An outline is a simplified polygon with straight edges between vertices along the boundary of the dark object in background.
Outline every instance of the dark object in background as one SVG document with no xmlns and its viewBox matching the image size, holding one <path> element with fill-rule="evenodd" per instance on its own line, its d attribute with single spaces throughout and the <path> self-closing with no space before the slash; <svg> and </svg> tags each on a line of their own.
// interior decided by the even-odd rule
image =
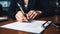
<svg viewBox="0 0 60 34">
<path fill-rule="evenodd" d="M 57 20 L 56 24 L 55 22 L 51 24 L 57 28 L 60 28 L 60 22 L 58 22 L 59 19 L 60 21 L 59 17 L 60 19 L 60 17 L 57 16 L 60 16 L 60 0 L 50 0 L 50 5 L 54 8 L 52 8 L 54 12 L 54 13 L 56 16 L 55 20 L 56 19 Z"/>
<path fill-rule="evenodd" d="M 0 16 L 2 16 L 2 10 L 3 12 L 2 8 L 2 5 L 0 3 Z"/>
<path fill-rule="evenodd" d="M 6 11 L 3 11 L 3 8 L 1 4 L 0 5 L 0 22 L 3 21 L 7 20 L 8 18 L 7 19 L 7 15 Z"/>
<path fill-rule="evenodd" d="M 50 0 L 50 5 L 51 5 L 55 15 L 60 15 L 60 0 Z"/>
<path fill-rule="evenodd" d="M 0 17 L 4 16 L 8 16 L 7 15 L 6 11 L 4 11 L 2 5 L 0 3 Z"/>
</svg>

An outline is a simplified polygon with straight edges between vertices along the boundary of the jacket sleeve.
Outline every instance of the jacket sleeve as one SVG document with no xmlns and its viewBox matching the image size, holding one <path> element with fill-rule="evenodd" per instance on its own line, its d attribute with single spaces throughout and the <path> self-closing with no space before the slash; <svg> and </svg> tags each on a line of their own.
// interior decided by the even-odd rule
<svg viewBox="0 0 60 34">
<path fill-rule="evenodd" d="M 9 18 L 15 19 L 15 15 L 19 9 L 17 5 L 17 0 L 12 0 L 8 11 L 7 13 Z"/>
</svg>

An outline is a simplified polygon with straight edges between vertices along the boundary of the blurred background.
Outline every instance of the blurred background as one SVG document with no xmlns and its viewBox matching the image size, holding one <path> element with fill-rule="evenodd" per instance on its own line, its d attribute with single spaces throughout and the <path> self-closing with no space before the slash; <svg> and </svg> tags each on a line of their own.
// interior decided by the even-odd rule
<svg viewBox="0 0 60 34">
<path fill-rule="evenodd" d="M 11 1 L 12 0 L 0 0 L 0 16 L 5 15 L 7 15 L 6 11 L 7 12 L 8 11 Z M 54 11 L 56 15 L 60 15 L 60 0 L 50 0 L 50 4 L 53 8 L 53 12 Z"/>
<path fill-rule="evenodd" d="M 12 0 L 0 0 L 0 16 L 5 15 L 7 15 L 6 11 L 7 13 L 8 10 L 10 5 L 10 1 Z"/>
</svg>

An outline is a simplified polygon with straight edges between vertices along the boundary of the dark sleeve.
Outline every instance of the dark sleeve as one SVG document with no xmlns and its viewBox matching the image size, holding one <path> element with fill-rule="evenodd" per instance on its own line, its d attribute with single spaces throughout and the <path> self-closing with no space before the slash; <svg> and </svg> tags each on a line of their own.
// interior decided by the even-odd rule
<svg viewBox="0 0 60 34">
<path fill-rule="evenodd" d="M 39 10 L 43 11 L 42 12 L 42 15 L 38 15 L 43 17 L 45 16 L 48 16 L 53 15 L 54 12 L 52 11 L 52 7 L 49 2 L 49 0 L 38 0 L 37 4 L 38 2 L 38 6 Z"/>
<path fill-rule="evenodd" d="M 15 19 L 15 15 L 19 9 L 17 5 L 17 0 L 11 0 L 11 3 L 9 9 L 7 13 L 9 18 Z"/>
</svg>

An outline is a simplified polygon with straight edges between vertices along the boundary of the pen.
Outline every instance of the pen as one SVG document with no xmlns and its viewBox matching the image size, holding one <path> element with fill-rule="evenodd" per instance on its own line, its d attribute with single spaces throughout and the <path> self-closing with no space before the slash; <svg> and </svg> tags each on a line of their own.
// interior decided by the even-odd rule
<svg viewBox="0 0 60 34">
<path fill-rule="evenodd" d="M 17 4 L 19 8 L 20 8 L 22 13 L 25 14 L 20 4 L 18 2 Z"/>
<path fill-rule="evenodd" d="M 27 17 L 26 12 L 25 14 L 20 4 L 18 3 L 17 2 L 18 7 L 22 10 L 21 11 L 25 17 Z"/>
<path fill-rule="evenodd" d="M 20 4 L 18 3 L 17 2 L 18 7 L 22 10 L 21 11 L 26 18 L 27 18 L 26 12 L 25 14 Z M 28 18 L 27 20 L 30 22 L 30 20 Z"/>
<path fill-rule="evenodd" d="M 51 21 L 46 21 L 43 25 L 42 23 L 42 27 L 46 28 L 48 26 L 51 24 Z"/>
<path fill-rule="evenodd" d="M 43 24 L 42 25 L 45 29 L 45 26 L 44 25 L 49 21 L 47 21 Z"/>
</svg>

